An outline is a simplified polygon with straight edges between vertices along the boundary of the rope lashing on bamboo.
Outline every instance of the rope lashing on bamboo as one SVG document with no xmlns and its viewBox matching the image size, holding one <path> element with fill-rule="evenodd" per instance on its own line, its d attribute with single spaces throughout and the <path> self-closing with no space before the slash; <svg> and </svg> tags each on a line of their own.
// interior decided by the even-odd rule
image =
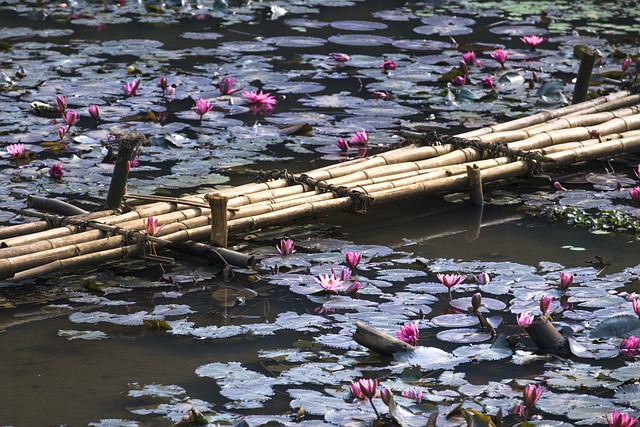
<svg viewBox="0 0 640 427">
<path fill-rule="evenodd" d="M 288 186 L 298 185 L 302 185 L 310 190 L 314 190 L 318 192 L 325 193 L 331 192 L 335 198 L 340 198 L 349 197 L 353 202 L 353 213 L 360 214 L 364 214 L 369 206 L 373 203 L 373 197 L 360 190 L 351 189 L 345 186 L 338 186 L 328 183 L 323 180 L 317 180 L 306 174 L 297 175 L 290 173 L 286 170 L 271 170 L 269 171 L 252 171 L 255 180 L 272 179 L 282 179 L 286 180 Z"/>
<path fill-rule="evenodd" d="M 555 162 L 552 158 L 534 152 L 510 148 L 506 142 L 484 143 L 478 140 L 463 138 L 463 137 L 440 134 L 432 130 L 428 130 L 420 133 L 407 131 L 402 131 L 403 135 L 408 136 L 418 137 L 421 143 L 428 145 L 436 145 L 451 144 L 460 149 L 469 148 L 473 149 L 482 154 L 486 153 L 490 157 L 495 158 L 501 156 L 505 156 L 514 161 L 525 160 L 525 161 L 542 163 Z"/>
</svg>

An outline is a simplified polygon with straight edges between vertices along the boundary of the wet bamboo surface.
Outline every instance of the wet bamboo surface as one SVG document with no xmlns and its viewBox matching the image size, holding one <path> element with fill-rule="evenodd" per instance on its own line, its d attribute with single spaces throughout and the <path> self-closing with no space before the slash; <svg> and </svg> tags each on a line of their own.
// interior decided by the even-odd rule
<svg viewBox="0 0 640 427">
<path fill-rule="evenodd" d="M 441 145 L 410 145 L 366 158 L 362 158 L 260 183 L 251 183 L 221 190 L 216 194 L 227 201 L 226 220 L 228 233 L 287 223 L 294 219 L 351 210 L 357 206 L 382 204 L 427 195 L 463 190 L 469 187 L 468 167 L 477 169 L 485 183 L 512 178 L 598 158 L 640 151 L 640 95 L 622 91 L 608 96 L 555 110 L 545 111 L 515 120 L 460 134 L 452 138 L 443 137 Z M 0 228 L 0 279 L 22 281 L 68 269 L 95 265 L 131 257 L 149 256 L 150 246 L 167 247 L 186 241 L 208 241 L 211 235 L 211 212 L 206 194 L 198 194 L 178 199 L 143 195 L 136 196 L 148 203 L 133 207 L 65 217 L 58 215 L 43 214 L 42 219 L 29 223 Z M 164 226 L 153 238 L 144 232 L 144 219 L 153 217 Z M 422 139 L 423 135 L 413 132 L 403 132 L 408 138 Z"/>
</svg>

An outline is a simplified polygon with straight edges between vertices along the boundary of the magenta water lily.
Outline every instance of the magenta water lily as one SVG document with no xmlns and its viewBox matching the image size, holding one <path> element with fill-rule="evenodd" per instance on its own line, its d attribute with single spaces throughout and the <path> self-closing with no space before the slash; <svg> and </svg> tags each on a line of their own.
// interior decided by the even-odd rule
<svg viewBox="0 0 640 427">
<path fill-rule="evenodd" d="M 492 89 L 496 86 L 491 76 L 490 75 L 485 78 L 481 80 L 481 85 L 482 83 L 483 88 L 488 89 Z"/>
<path fill-rule="evenodd" d="M 416 323 L 408 323 L 401 326 L 399 331 L 396 332 L 395 337 L 413 346 L 417 346 L 419 335 L 419 330 L 415 324 Z"/>
<path fill-rule="evenodd" d="M 438 273 L 437 277 L 441 284 L 442 284 L 448 288 L 449 296 L 451 300 L 451 289 L 455 286 L 461 283 L 465 280 L 464 276 L 457 274 L 444 274 Z"/>
<path fill-rule="evenodd" d="M 241 88 L 234 88 L 235 80 L 233 77 L 224 77 L 221 82 L 219 86 L 219 89 L 222 95 L 226 95 L 228 96 L 233 94 L 241 90 Z"/>
<path fill-rule="evenodd" d="M 64 177 L 63 164 L 62 162 L 52 165 L 48 171 L 49 175 L 53 178 L 57 179 L 61 179 Z"/>
<path fill-rule="evenodd" d="M 70 128 L 76 124 L 78 119 L 78 113 L 72 110 L 66 110 L 65 114 L 64 115 L 64 120 L 67 125 L 67 132 L 68 132 Z"/>
<path fill-rule="evenodd" d="M 203 98 L 199 98 L 196 102 L 195 107 L 194 105 L 193 109 L 200 117 L 201 122 L 203 117 L 203 116 L 213 108 L 213 105 L 209 102 L 211 101 L 204 100 Z"/>
<path fill-rule="evenodd" d="M 273 106 L 277 104 L 277 101 L 273 95 L 267 92 L 257 91 L 244 91 L 241 96 L 245 97 L 248 101 L 247 105 L 254 116 L 259 113 L 265 116 L 270 115 L 273 111 Z"/>
<path fill-rule="evenodd" d="M 473 66 L 476 62 L 476 56 L 475 52 L 471 51 L 469 51 L 462 53 L 462 55 L 463 61 L 469 66 Z"/>
<path fill-rule="evenodd" d="M 632 335 L 623 339 L 621 343 L 620 347 L 622 351 L 626 356 L 633 357 L 638 354 L 638 350 L 640 346 L 640 339 L 637 337 Z"/>
<path fill-rule="evenodd" d="M 631 198 L 634 203 L 639 204 L 640 204 L 640 187 L 636 186 L 629 189 L 629 193 Z"/>
<path fill-rule="evenodd" d="M 632 306 L 634 311 L 640 320 L 640 298 L 636 298 L 632 300 Z"/>
<path fill-rule="evenodd" d="M 96 105 L 91 105 L 88 109 L 88 111 L 90 115 L 94 120 L 96 122 L 98 122 L 100 118 L 100 114 L 99 107 Z"/>
<path fill-rule="evenodd" d="M 423 391 L 420 387 L 417 388 L 403 391 L 402 394 L 403 396 L 413 400 L 417 403 L 422 403 Z"/>
<path fill-rule="evenodd" d="M 384 59 L 383 63 L 379 65 L 383 70 L 385 72 L 391 71 L 396 69 L 397 68 L 397 64 L 393 60 L 385 59 Z"/>
<path fill-rule="evenodd" d="M 143 221 L 145 228 L 146 233 L 150 236 L 154 236 L 165 226 L 163 225 L 158 225 L 158 219 L 154 219 L 151 215 L 150 217 Z"/>
<path fill-rule="evenodd" d="M 344 257 L 345 255 L 345 261 L 348 267 L 352 270 L 354 270 L 360 262 L 362 258 L 362 254 L 359 252 L 352 251 L 348 252 L 345 252 Z"/>
<path fill-rule="evenodd" d="M 284 256 L 289 255 L 295 253 L 294 245 L 294 241 L 291 239 L 282 239 L 277 242 L 275 246 L 277 250 L 280 254 Z"/>
<path fill-rule="evenodd" d="M 344 282 L 337 277 L 333 274 L 329 275 L 330 274 L 320 274 L 315 280 L 326 292 L 336 293 L 342 290 Z"/>
<path fill-rule="evenodd" d="M 608 423 L 609 427 L 637 427 L 640 423 L 640 419 L 632 417 L 625 413 L 623 413 L 615 409 L 611 414 L 606 414 L 605 417 Z"/>
<path fill-rule="evenodd" d="M 337 139 L 336 144 L 341 151 L 345 152 L 349 150 L 349 145 L 347 141 L 343 138 L 338 138 L 338 141 Z"/>
<path fill-rule="evenodd" d="M 346 54 L 342 53 L 331 53 L 330 55 L 332 59 L 338 62 L 345 62 L 350 61 L 350 57 Z"/>
<path fill-rule="evenodd" d="M 546 295 L 541 298 L 540 303 L 540 310 L 543 315 L 545 315 L 549 312 L 551 301 L 552 303 L 552 298 L 553 297 Z"/>
<path fill-rule="evenodd" d="M 520 37 L 520 40 L 531 47 L 534 50 L 540 44 L 545 40 L 543 39 L 545 38 L 534 35 L 530 35 L 532 36 L 526 36 Z"/>
<path fill-rule="evenodd" d="M 135 81 L 125 83 L 122 87 L 122 89 L 126 97 L 136 96 L 139 88 L 140 82 L 140 80 L 133 80 Z"/>
<path fill-rule="evenodd" d="M 6 147 L 6 150 L 12 157 L 17 158 L 21 156 L 22 156 L 25 151 L 25 147 L 24 144 L 18 143 L 16 144 L 11 144 Z"/>
<path fill-rule="evenodd" d="M 574 275 L 570 273 L 562 272 L 560 274 L 560 281 L 559 285 L 561 290 L 567 290 L 572 284 L 574 279 Z"/>
<path fill-rule="evenodd" d="M 528 313 L 521 313 L 516 316 L 517 323 L 520 327 L 525 328 L 531 325 L 534 319 L 534 316 Z"/>
<path fill-rule="evenodd" d="M 68 104 L 68 99 L 66 96 L 62 95 L 58 95 L 55 97 L 55 101 L 59 111 L 60 111 L 62 117 L 64 117 L 65 112 Z"/>
<path fill-rule="evenodd" d="M 491 57 L 499 63 L 503 68 L 505 67 L 505 63 L 508 57 L 509 52 L 502 49 L 496 49 L 491 55 Z"/>
<path fill-rule="evenodd" d="M 351 383 L 350 388 L 351 394 L 355 397 L 359 399 L 368 399 L 375 413 L 377 418 L 380 418 L 380 415 L 378 411 L 373 402 L 373 398 L 374 398 L 377 392 L 378 385 L 378 381 L 374 379 L 361 379 Z"/>
</svg>

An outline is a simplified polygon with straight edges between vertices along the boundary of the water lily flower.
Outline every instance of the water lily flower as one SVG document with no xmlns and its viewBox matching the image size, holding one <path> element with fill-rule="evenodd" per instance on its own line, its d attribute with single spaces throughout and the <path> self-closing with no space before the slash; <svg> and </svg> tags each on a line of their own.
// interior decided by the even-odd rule
<svg viewBox="0 0 640 427">
<path fill-rule="evenodd" d="M 397 64 L 393 61 L 388 59 L 384 59 L 383 63 L 379 65 L 383 70 L 383 71 L 387 72 L 393 70 L 394 70 L 397 68 Z"/>
<path fill-rule="evenodd" d="M 66 134 L 66 127 L 64 126 L 60 126 L 58 129 L 58 136 L 61 141 L 65 136 Z"/>
<path fill-rule="evenodd" d="M 633 169 L 634 173 L 639 180 L 640 178 L 640 164 L 635 168 Z"/>
<path fill-rule="evenodd" d="M 402 395 L 407 398 L 415 400 L 416 403 L 421 403 L 423 394 L 423 392 L 421 388 L 416 388 L 414 389 L 406 390 L 402 392 Z"/>
<path fill-rule="evenodd" d="M 377 91 L 373 91 L 372 94 L 372 98 L 374 99 L 383 100 L 387 98 L 388 96 L 388 92 Z"/>
<path fill-rule="evenodd" d="M 390 389 L 386 388 L 381 388 L 380 393 L 381 400 L 388 406 L 391 400 L 392 396 Z"/>
<path fill-rule="evenodd" d="M 545 38 L 534 35 L 530 36 L 526 36 L 520 37 L 520 40 L 531 47 L 534 50 L 540 44 L 545 40 L 543 39 Z"/>
<path fill-rule="evenodd" d="M 573 282 L 574 278 L 574 275 L 570 273 L 562 272 L 560 274 L 560 286 L 561 290 L 565 290 L 569 288 Z"/>
<path fill-rule="evenodd" d="M 378 385 L 378 381 L 375 379 L 359 379 L 356 383 L 360 390 L 362 395 L 368 399 L 372 399 L 376 394 Z"/>
<path fill-rule="evenodd" d="M 593 129 L 589 131 L 589 134 L 591 138 L 595 138 L 600 139 L 601 137 L 601 132 L 597 129 Z"/>
<path fill-rule="evenodd" d="M 224 77 L 221 82 L 219 86 L 219 89 L 222 95 L 231 95 L 241 90 L 241 88 L 236 88 L 234 89 L 233 87 L 235 83 L 235 79 L 232 77 Z"/>
<path fill-rule="evenodd" d="M 281 239 L 275 246 L 279 253 L 284 256 L 289 255 L 295 253 L 294 245 L 294 241 L 291 239 Z"/>
<path fill-rule="evenodd" d="M 16 143 L 18 144 L 11 144 L 6 147 L 6 151 L 13 157 L 17 159 L 18 158 L 24 154 L 25 148 L 24 144 L 20 143 Z"/>
<path fill-rule="evenodd" d="M 500 49 L 496 49 L 491 55 L 491 57 L 495 60 L 500 63 L 500 64 L 504 69 L 505 65 L 505 63 L 508 57 L 508 51 L 507 51 Z"/>
<path fill-rule="evenodd" d="M 277 102 L 274 96 L 267 92 L 257 91 L 246 91 L 241 94 L 248 100 L 248 104 L 249 108 L 253 115 L 260 113 L 265 116 L 270 115 L 273 110 L 273 107 Z"/>
<path fill-rule="evenodd" d="M 471 301 L 473 311 L 476 312 L 480 308 L 482 304 L 481 299 L 482 301 L 482 296 L 480 292 L 476 293 L 472 296 Z"/>
<path fill-rule="evenodd" d="M 534 319 L 534 316 L 528 313 L 521 313 L 516 316 L 517 323 L 520 327 L 525 328 L 531 325 Z"/>
<path fill-rule="evenodd" d="M 357 267 L 362 258 L 362 254 L 358 252 L 352 251 L 354 252 L 345 252 L 344 257 L 345 255 L 345 261 L 348 267 L 353 270 Z"/>
<path fill-rule="evenodd" d="M 365 397 L 360 387 L 360 386 L 359 382 L 351 382 L 350 385 L 350 392 L 353 397 L 359 399 L 364 399 Z"/>
<path fill-rule="evenodd" d="M 481 85 L 482 83 L 483 88 L 487 89 L 491 89 L 495 88 L 495 84 L 491 76 L 490 75 L 485 78 L 481 80 Z"/>
<path fill-rule="evenodd" d="M 350 61 L 350 57 L 347 55 L 343 53 L 331 53 L 330 55 L 332 59 L 338 62 L 345 62 Z"/>
<path fill-rule="evenodd" d="M 339 275 L 336 274 L 333 268 L 331 270 L 332 274 L 337 277 L 344 282 L 348 282 L 351 278 L 352 272 L 350 268 L 344 267 L 341 271 Z"/>
<path fill-rule="evenodd" d="M 640 187 L 636 186 L 637 187 L 630 188 L 629 191 L 631 197 L 634 203 L 640 203 Z"/>
<path fill-rule="evenodd" d="M 523 402 L 525 407 L 529 409 L 533 407 L 540 398 L 543 392 L 543 388 L 541 386 L 530 384 L 524 388 L 523 393 Z"/>
<path fill-rule="evenodd" d="M 456 76 L 455 78 L 451 79 L 451 83 L 456 86 L 461 86 L 465 85 L 466 81 L 466 77 L 464 76 Z"/>
<path fill-rule="evenodd" d="M 621 65 L 622 71 L 624 73 L 629 70 L 630 67 L 632 63 L 632 60 L 628 57 L 624 59 Z"/>
<path fill-rule="evenodd" d="M 469 52 L 462 53 L 462 55 L 464 62 L 469 66 L 473 66 L 476 61 L 476 56 L 475 52 L 471 51 L 467 51 Z"/>
<path fill-rule="evenodd" d="M 608 423 L 609 427 L 638 427 L 639 419 L 630 416 L 615 409 L 611 414 L 606 414 L 605 417 Z"/>
<path fill-rule="evenodd" d="M 540 303 L 540 310 L 544 316 L 549 311 L 550 305 L 552 301 L 552 297 L 548 295 L 546 295 L 541 298 Z"/>
<path fill-rule="evenodd" d="M 55 99 L 56 104 L 58 108 L 63 118 L 64 116 L 68 103 L 68 99 L 66 96 L 62 95 L 56 95 Z"/>
<path fill-rule="evenodd" d="M 91 105 L 88 109 L 88 111 L 91 117 L 97 122 L 98 122 L 100 118 L 100 114 L 99 109 L 97 105 Z"/>
<path fill-rule="evenodd" d="M 553 186 L 557 191 L 567 191 L 567 189 L 563 187 L 561 183 L 557 181 L 554 181 Z"/>
<path fill-rule="evenodd" d="M 621 343 L 621 350 L 628 356 L 634 356 L 638 354 L 638 349 L 640 346 L 640 338 L 632 335 L 623 339 Z"/>
<path fill-rule="evenodd" d="M 213 108 L 213 106 L 210 102 L 203 99 L 204 98 L 200 98 L 196 101 L 196 105 L 192 108 L 200 117 L 201 122 L 203 117 L 203 116 Z"/>
<path fill-rule="evenodd" d="M 125 96 L 136 96 L 139 88 L 140 82 L 140 80 L 134 80 L 134 81 L 127 83 L 125 83 L 122 87 L 123 93 L 124 91 Z"/>
<path fill-rule="evenodd" d="M 158 219 L 154 219 L 151 215 L 147 220 L 143 220 L 143 221 L 145 228 L 146 233 L 150 236 L 153 236 L 157 234 L 164 226 L 165 225 L 158 225 Z"/>
<path fill-rule="evenodd" d="M 640 299 L 637 298 L 632 301 L 632 304 L 634 311 L 639 318 L 640 318 Z"/>
<path fill-rule="evenodd" d="M 417 345 L 418 341 L 419 334 L 419 330 L 414 323 L 408 323 L 401 326 L 399 331 L 396 332 L 395 336 L 396 338 L 405 342 L 413 346 Z"/>
<path fill-rule="evenodd" d="M 340 150 L 344 152 L 348 151 L 349 147 L 348 142 L 343 138 L 338 138 L 338 141 L 337 139 L 336 144 Z"/>
<path fill-rule="evenodd" d="M 321 274 L 314 280 L 325 290 L 334 293 L 339 291 L 343 289 L 343 283 L 345 283 L 333 274 L 329 275 L 330 274 Z"/>
<path fill-rule="evenodd" d="M 61 162 L 55 164 L 51 166 L 48 172 L 50 176 L 56 179 L 62 179 L 64 175 L 63 167 L 63 163 Z"/>
<path fill-rule="evenodd" d="M 474 281 L 479 285 L 485 285 L 490 283 L 490 277 L 488 273 L 484 272 L 483 272 L 473 277 Z"/>
<path fill-rule="evenodd" d="M 367 132 L 363 129 L 361 130 L 356 132 L 355 135 L 351 136 L 350 141 L 351 145 L 366 145 L 368 142 L 368 136 Z"/>
<path fill-rule="evenodd" d="M 440 282 L 448 288 L 449 293 L 449 297 L 451 300 L 451 289 L 455 286 L 463 282 L 465 278 L 461 275 L 455 274 L 437 274 L 437 277 Z"/>
<path fill-rule="evenodd" d="M 72 110 L 67 110 L 64 116 L 64 120 L 67 125 L 67 130 L 69 130 L 71 126 L 75 125 L 77 123 L 78 117 L 78 113 Z"/>
<path fill-rule="evenodd" d="M 357 295 L 362 286 L 360 282 L 356 281 L 352 283 L 351 283 L 344 292 L 347 296 L 349 296 L 353 297 Z"/>
<path fill-rule="evenodd" d="M 159 80 L 159 85 L 161 89 L 163 94 L 164 94 L 166 90 L 168 85 L 168 81 L 166 77 L 165 76 L 161 76 Z"/>
</svg>

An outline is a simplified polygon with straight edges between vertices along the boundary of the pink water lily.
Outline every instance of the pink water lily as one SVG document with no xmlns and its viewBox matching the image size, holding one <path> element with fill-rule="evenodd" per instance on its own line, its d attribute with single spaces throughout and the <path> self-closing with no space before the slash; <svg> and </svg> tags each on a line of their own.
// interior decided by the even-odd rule
<svg viewBox="0 0 640 427">
<path fill-rule="evenodd" d="M 383 63 L 379 65 L 383 70 L 383 71 L 387 72 L 393 70 L 394 70 L 398 67 L 397 66 L 396 62 L 393 61 L 388 59 L 384 59 Z"/>
<path fill-rule="evenodd" d="M 143 221 L 145 228 L 146 233 L 150 236 L 154 236 L 165 226 L 163 225 L 158 226 L 158 219 L 154 219 L 151 215 L 148 219 Z"/>
<path fill-rule="evenodd" d="M 365 399 L 365 397 L 360 387 L 360 385 L 358 381 L 356 382 L 351 382 L 349 388 L 350 386 L 350 392 L 353 397 L 359 399 Z"/>
<path fill-rule="evenodd" d="M 547 295 L 546 295 L 541 298 L 540 303 L 540 310 L 544 316 L 545 315 L 546 315 L 549 310 L 551 302 L 552 302 L 552 297 Z"/>
<path fill-rule="evenodd" d="M 387 98 L 388 97 L 388 93 L 385 91 L 386 92 L 378 91 L 373 91 L 372 94 L 372 98 L 374 99 L 383 100 Z"/>
<path fill-rule="evenodd" d="M 277 250 L 280 254 L 284 256 L 289 255 L 295 253 L 294 245 L 294 241 L 291 239 L 282 239 L 277 242 L 275 246 Z"/>
<path fill-rule="evenodd" d="M 477 292 L 472 296 L 471 301 L 472 310 L 475 312 L 479 310 L 482 305 L 482 297 L 481 293 Z"/>
<path fill-rule="evenodd" d="M 570 273 L 562 272 L 560 274 L 560 288 L 561 290 L 565 290 L 569 288 L 572 284 L 574 279 L 574 275 Z"/>
<path fill-rule="evenodd" d="M 315 280 L 322 288 L 328 292 L 335 293 L 340 292 L 343 288 L 343 281 L 338 278 L 333 274 L 329 275 L 330 274 L 320 274 Z"/>
<path fill-rule="evenodd" d="M 387 388 L 381 388 L 380 393 L 380 397 L 383 402 L 384 403 L 388 406 L 390 404 L 392 396 L 391 390 Z"/>
<path fill-rule="evenodd" d="M 193 110 L 200 116 L 200 120 L 202 120 L 203 116 L 213 108 L 213 105 L 211 105 L 210 101 L 204 100 L 203 98 L 199 98 L 196 102 L 195 107 L 194 105 Z"/>
<path fill-rule="evenodd" d="M 97 105 L 91 105 L 90 107 L 89 105 L 88 111 L 91 117 L 97 122 L 99 121 L 100 117 L 100 113 L 99 109 Z"/>
<path fill-rule="evenodd" d="M 520 40 L 531 47 L 533 49 L 534 49 L 545 40 L 543 39 L 545 38 L 534 35 L 530 35 L 532 36 L 526 36 L 520 37 Z"/>
<path fill-rule="evenodd" d="M 485 78 L 481 80 L 481 85 L 482 83 L 483 88 L 487 89 L 491 89 L 495 88 L 495 84 L 491 76 L 490 75 Z"/>
<path fill-rule="evenodd" d="M 362 130 L 356 132 L 350 139 L 351 146 L 352 145 L 357 146 L 366 145 L 368 142 L 368 135 L 366 131 L 367 130 L 362 129 Z"/>
<path fill-rule="evenodd" d="M 540 398 L 543 392 L 543 388 L 541 386 L 530 384 L 524 387 L 523 394 L 523 402 L 525 407 L 529 409 L 533 407 Z"/>
<path fill-rule="evenodd" d="M 347 55 L 343 53 L 331 53 L 330 55 L 332 59 L 338 62 L 345 62 L 350 61 L 350 57 Z"/>
<path fill-rule="evenodd" d="M 66 96 L 62 95 L 58 95 L 54 98 L 57 106 L 63 118 L 68 104 L 68 99 Z"/>
<path fill-rule="evenodd" d="M 402 394 L 405 397 L 415 400 L 416 403 L 421 403 L 422 399 L 423 393 L 422 389 L 418 387 L 418 388 L 403 391 Z"/>
<path fill-rule="evenodd" d="M 447 287 L 449 292 L 449 297 L 451 300 L 451 289 L 455 286 L 463 282 L 465 278 L 461 275 L 455 274 L 444 274 L 438 273 L 437 277 L 441 284 Z"/>
<path fill-rule="evenodd" d="M 25 147 L 23 143 L 18 143 L 16 144 L 11 144 L 6 147 L 6 151 L 13 157 L 17 159 L 18 157 L 22 156 L 25 151 Z"/>
<path fill-rule="evenodd" d="M 615 410 L 610 414 L 606 414 L 605 417 L 608 423 L 609 427 L 637 427 L 640 422 L 638 418 L 635 418 L 628 415 L 617 410 Z"/>
<path fill-rule="evenodd" d="M 635 168 L 633 170 L 635 175 L 639 180 L 640 178 L 640 164 Z"/>
<path fill-rule="evenodd" d="M 636 186 L 637 187 L 630 188 L 629 191 L 631 198 L 632 199 L 634 203 L 640 203 L 640 187 Z"/>
<path fill-rule="evenodd" d="M 634 311 L 639 318 L 640 318 L 640 298 L 637 298 L 632 301 L 632 306 Z"/>
<path fill-rule="evenodd" d="M 461 86 L 465 85 L 466 81 L 466 78 L 467 77 L 459 75 L 452 79 L 451 78 L 451 83 L 456 86 Z"/>
<path fill-rule="evenodd" d="M 344 290 L 345 295 L 353 297 L 357 296 L 358 293 L 362 286 L 361 282 L 355 281 L 350 284 L 345 291 Z"/>
<path fill-rule="evenodd" d="M 55 164 L 51 166 L 48 172 L 50 176 L 56 179 L 62 179 L 64 175 L 63 167 L 63 163 L 60 162 Z"/>
<path fill-rule="evenodd" d="M 417 345 L 419 336 L 419 330 L 414 323 L 408 323 L 401 326 L 399 331 L 396 332 L 395 336 L 396 338 L 405 342 L 413 346 Z"/>
<path fill-rule="evenodd" d="M 78 117 L 78 113 L 72 110 L 67 110 L 64 116 L 64 120 L 67 125 L 67 131 L 74 125 L 77 123 Z"/>
<path fill-rule="evenodd" d="M 350 268 L 344 267 L 340 272 L 340 274 L 336 274 L 335 270 L 332 268 L 331 270 L 332 274 L 344 282 L 346 282 L 350 280 L 352 275 L 352 271 Z"/>
<path fill-rule="evenodd" d="M 534 316 L 528 313 L 521 313 L 516 316 L 517 323 L 520 327 L 525 328 L 531 325 L 534 319 Z"/>
<path fill-rule="evenodd" d="M 624 354 L 630 357 L 637 356 L 640 345 L 640 339 L 637 337 L 632 335 L 623 339 L 621 343 L 621 349 Z"/>
<path fill-rule="evenodd" d="M 490 56 L 498 62 L 499 62 L 503 69 L 505 65 L 504 65 L 508 57 L 508 51 L 507 51 L 500 49 L 496 49 Z"/>
<path fill-rule="evenodd" d="M 246 91 L 241 94 L 248 100 L 248 106 L 253 115 L 259 113 L 265 116 L 267 116 L 271 114 L 273 110 L 273 106 L 278 102 L 273 95 L 267 92 L 257 91 Z"/>
<path fill-rule="evenodd" d="M 561 183 L 557 181 L 554 181 L 553 186 L 555 190 L 560 191 L 567 191 L 567 189 L 563 187 Z"/>
<path fill-rule="evenodd" d="M 360 262 L 362 258 L 362 254 L 358 252 L 352 251 L 348 252 L 343 253 L 345 257 L 345 261 L 347 265 L 350 269 L 354 270 Z"/>
<path fill-rule="evenodd" d="M 473 277 L 474 281 L 479 285 L 484 285 L 489 284 L 491 279 L 490 278 L 489 274 L 485 272 L 483 272 Z"/>
<path fill-rule="evenodd" d="M 338 138 L 338 141 L 337 139 L 336 144 L 340 150 L 344 152 L 348 151 L 349 147 L 349 145 L 347 141 L 343 138 Z"/>
<path fill-rule="evenodd" d="M 222 95 L 231 95 L 241 90 L 241 88 L 234 88 L 235 80 L 233 77 L 224 77 L 221 82 L 219 86 L 219 89 Z"/>
<path fill-rule="evenodd" d="M 469 66 L 471 66 L 475 64 L 476 60 L 476 56 L 475 52 L 471 51 L 467 51 L 469 52 L 462 53 L 463 61 Z"/>
<path fill-rule="evenodd" d="M 122 89 L 126 97 L 127 96 L 136 96 L 139 88 L 140 82 L 140 80 L 134 80 L 134 81 L 126 83 L 122 86 Z"/>
<path fill-rule="evenodd" d="M 622 72 L 624 73 L 629 70 L 630 67 L 632 63 L 632 60 L 628 57 L 624 59 L 621 65 Z"/>
<path fill-rule="evenodd" d="M 64 126 L 60 126 L 57 131 L 59 139 L 61 140 L 65 137 L 66 133 L 66 127 Z"/>
</svg>

